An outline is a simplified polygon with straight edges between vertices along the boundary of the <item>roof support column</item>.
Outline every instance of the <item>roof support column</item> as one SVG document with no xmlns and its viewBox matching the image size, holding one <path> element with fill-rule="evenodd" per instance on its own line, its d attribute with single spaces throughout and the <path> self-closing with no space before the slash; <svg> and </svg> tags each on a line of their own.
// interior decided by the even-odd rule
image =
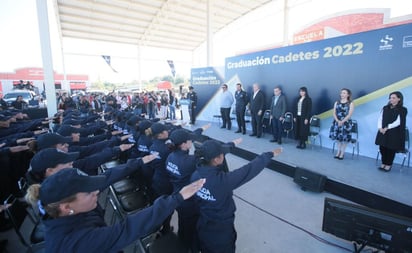
<svg viewBox="0 0 412 253">
<path fill-rule="evenodd" d="M 288 35 L 289 31 L 289 15 L 288 0 L 284 0 L 284 6 L 283 13 L 284 17 L 283 32 L 283 46 L 287 46 L 289 43 Z"/>
<path fill-rule="evenodd" d="M 141 48 L 140 43 L 137 47 L 137 57 L 138 69 L 137 69 L 139 85 L 139 91 L 141 92 L 143 90 L 142 87 L 141 70 L 142 61 L 141 60 Z"/>
<path fill-rule="evenodd" d="M 213 19 L 212 21 L 213 13 L 213 4 L 214 0 L 207 0 L 207 66 L 212 66 L 213 64 L 213 36 L 212 25 Z"/>
<path fill-rule="evenodd" d="M 46 88 L 47 104 L 48 117 L 53 117 L 57 110 L 57 105 L 55 89 L 55 84 L 53 66 L 50 35 L 49 26 L 47 6 L 47 1 L 41 0 L 37 0 L 37 13 L 39 25 L 40 40 L 42 56 L 43 68 L 45 87 Z"/>
</svg>

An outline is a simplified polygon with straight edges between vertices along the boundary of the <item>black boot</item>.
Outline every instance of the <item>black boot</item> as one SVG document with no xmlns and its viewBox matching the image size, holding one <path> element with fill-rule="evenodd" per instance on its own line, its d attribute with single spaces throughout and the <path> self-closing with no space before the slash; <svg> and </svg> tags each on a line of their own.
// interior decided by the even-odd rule
<svg viewBox="0 0 412 253">
<path fill-rule="evenodd" d="M 296 147 L 296 148 L 301 149 L 302 147 L 302 142 L 303 141 L 299 140 L 299 143 Z"/>
</svg>

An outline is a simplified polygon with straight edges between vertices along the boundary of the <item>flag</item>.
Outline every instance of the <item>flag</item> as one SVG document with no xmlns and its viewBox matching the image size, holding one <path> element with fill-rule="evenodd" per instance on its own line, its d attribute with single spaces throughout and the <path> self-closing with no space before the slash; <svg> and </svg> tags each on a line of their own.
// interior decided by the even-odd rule
<svg viewBox="0 0 412 253">
<path fill-rule="evenodd" d="M 111 69 L 116 73 L 118 73 L 111 65 L 111 56 L 106 55 L 102 55 L 103 58 Z"/>
<path fill-rule="evenodd" d="M 174 65 L 173 60 L 167 60 L 168 65 L 169 64 L 171 71 L 171 72 L 173 76 L 174 77 L 175 77 L 175 73 L 176 73 Z"/>
</svg>

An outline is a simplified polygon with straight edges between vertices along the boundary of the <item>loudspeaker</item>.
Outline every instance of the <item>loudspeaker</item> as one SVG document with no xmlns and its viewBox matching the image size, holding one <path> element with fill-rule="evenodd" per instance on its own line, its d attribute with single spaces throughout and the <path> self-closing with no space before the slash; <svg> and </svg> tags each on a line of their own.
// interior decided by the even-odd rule
<svg viewBox="0 0 412 253">
<path fill-rule="evenodd" d="M 294 178 L 294 182 L 299 185 L 300 185 L 302 190 L 306 191 L 307 190 L 315 192 L 323 192 L 327 177 L 323 175 L 301 168 L 296 168 L 295 171 Z"/>
</svg>

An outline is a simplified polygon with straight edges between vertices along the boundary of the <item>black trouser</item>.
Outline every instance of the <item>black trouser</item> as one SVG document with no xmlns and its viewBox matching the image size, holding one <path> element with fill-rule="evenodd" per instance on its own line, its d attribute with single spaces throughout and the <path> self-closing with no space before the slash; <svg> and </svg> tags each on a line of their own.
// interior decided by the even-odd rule
<svg viewBox="0 0 412 253">
<path fill-rule="evenodd" d="M 222 127 L 227 127 L 227 129 L 231 129 L 231 124 L 230 113 L 230 109 L 232 108 L 222 108 L 221 106 L 220 110 L 222 119 Z"/>
<path fill-rule="evenodd" d="M 281 141 L 282 136 L 283 132 L 283 128 L 282 123 L 279 119 L 273 118 L 272 119 L 272 123 L 271 121 L 272 126 L 272 130 L 273 138 L 274 140 Z"/>
<path fill-rule="evenodd" d="M 207 221 L 200 218 L 197 224 L 197 230 L 198 232 L 201 251 L 203 253 L 235 253 L 235 244 L 237 236 L 234 226 L 233 222 Z"/>
<path fill-rule="evenodd" d="M 262 114 L 260 115 L 257 114 L 259 113 L 252 113 L 251 119 L 252 129 L 253 133 L 251 134 L 257 135 L 259 138 L 262 134 Z"/>
<path fill-rule="evenodd" d="M 245 121 L 245 108 L 236 108 L 236 115 L 238 127 L 239 129 L 237 130 L 244 132 L 246 132 Z"/>
<path fill-rule="evenodd" d="M 397 151 L 383 146 L 379 146 L 380 152 L 381 154 L 382 164 L 391 166 L 393 163 L 396 152 Z"/>
<path fill-rule="evenodd" d="M 176 208 L 178 215 L 178 234 L 179 238 L 183 241 L 187 248 L 189 248 L 194 252 L 199 252 L 199 244 L 197 232 L 196 227 L 199 216 L 198 209 L 194 199 L 190 198 L 182 203 Z"/>
<path fill-rule="evenodd" d="M 195 124 L 195 111 L 196 107 L 192 105 L 189 105 L 189 112 L 190 122 L 191 124 Z"/>
</svg>

